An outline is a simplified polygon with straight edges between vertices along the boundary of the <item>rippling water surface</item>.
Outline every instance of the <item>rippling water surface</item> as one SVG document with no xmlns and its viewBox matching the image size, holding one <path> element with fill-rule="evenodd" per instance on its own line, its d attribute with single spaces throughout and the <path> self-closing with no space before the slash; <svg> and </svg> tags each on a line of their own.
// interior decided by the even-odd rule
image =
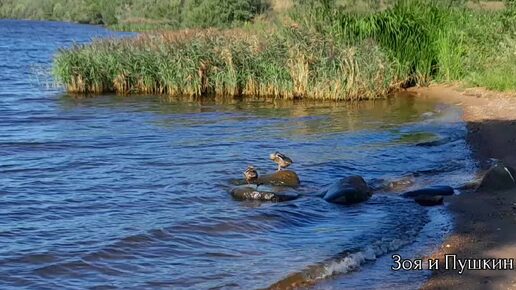
<svg viewBox="0 0 516 290">
<path fill-rule="evenodd" d="M 317 190 L 342 176 L 358 174 L 373 184 L 414 173 L 418 184 L 459 184 L 469 178 L 473 165 L 464 138 L 466 132 L 457 109 L 408 98 L 353 104 L 265 101 L 168 101 L 155 97 L 130 97 L 106 96 L 79 99 L 64 95 L 62 91 L 48 86 L 51 82 L 47 74 L 53 54 L 61 47 L 113 34 L 99 27 L 59 23 L 0 20 L 0 285 L 2 289 L 19 287 L 56 289 L 65 288 L 188 288 L 193 289 L 262 288 L 286 281 L 297 274 L 314 280 L 338 274 L 337 288 L 388 282 L 390 264 L 381 260 L 392 251 L 407 251 L 443 227 L 439 220 L 445 213 L 441 210 L 429 210 L 392 194 L 378 193 L 368 202 L 352 206 L 328 204 L 316 196 Z M 236 202 L 229 197 L 230 178 L 238 178 L 248 164 L 254 164 L 262 173 L 274 171 L 275 165 L 266 158 L 275 149 L 287 153 L 296 161 L 292 168 L 301 176 L 300 199 L 283 203 Z M 361 253 L 369 258 L 358 272 L 343 274 L 352 268 L 343 259 L 354 253 Z M 433 138 L 446 138 L 444 144 L 437 146 L 418 146 L 414 144 Z M 388 285 L 405 283 L 399 276 Z"/>
</svg>

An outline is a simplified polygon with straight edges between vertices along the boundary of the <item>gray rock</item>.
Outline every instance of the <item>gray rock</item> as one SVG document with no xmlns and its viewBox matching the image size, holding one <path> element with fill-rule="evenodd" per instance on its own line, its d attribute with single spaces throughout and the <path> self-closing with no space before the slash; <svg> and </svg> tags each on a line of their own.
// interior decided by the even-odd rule
<svg viewBox="0 0 516 290">
<path fill-rule="evenodd" d="M 236 200 L 241 200 L 239 201 L 248 200 L 263 201 L 276 202 L 280 202 L 292 200 L 298 198 L 298 194 L 279 193 L 259 190 L 253 187 L 249 187 L 239 187 L 232 189 L 230 193 L 232 197 Z"/>
<path fill-rule="evenodd" d="M 414 201 L 419 204 L 423 206 L 429 206 L 442 205 L 444 200 L 443 196 L 438 195 L 434 196 L 431 196 L 422 195 L 415 197 Z"/>
<path fill-rule="evenodd" d="M 359 176 L 351 176 L 340 179 L 331 185 L 326 189 L 322 193 L 322 198 L 327 201 L 332 203 L 345 204 L 350 204 L 362 202 L 366 201 L 370 198 L 372 194 L 371 190 L 363 178 Z"/>
<path fill-rule="evenodd" d="M 506 165 L 502 162 L 498 161 L 486 172 L 479 185 L 476 191 L 483 191 L 487 192 L 490 191 L 505 190 L 509 189 L 516 188 L 516 170 L 513 168 Z"/>
<path fill-rule="evenodd" d="M 401 194 L 401 196 L 411 198 L 413 198 L 421 196 L 441 196 L 452 195 L 454 194 L 454 190 L 452 187 L 448 186 L 434 186 L 430 187 L 407 192 Z"/>
</svg>

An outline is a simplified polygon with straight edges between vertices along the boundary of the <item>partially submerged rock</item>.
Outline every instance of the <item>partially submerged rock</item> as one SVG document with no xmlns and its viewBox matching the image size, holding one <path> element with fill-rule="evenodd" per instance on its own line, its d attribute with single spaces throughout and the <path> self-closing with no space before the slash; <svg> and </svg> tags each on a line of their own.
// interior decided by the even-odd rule
<svg viewBox="0 0 516 290">
<path fill-rule="evenodd" d="M 232 189 L 230 193 L 234 199 L 242 201 L 245 200 L 265 201 L 276 202 L 280 202 L 292 200 L 298 198 L 298 194 L 286 193 L 279 193 L 267 191 L 263 191 L 255 188 L 245 186 L 247 187 L 237 187 Z"/>
<path fill-rule="evenodd" d="M 300 180 L 296 172 L 289 170 L 281 170 L 283 171 L 278 171 L 271 174 L 267 174 L 259 176 L 255 183 L 266 185 L 282 186 L 293 187 L 298 187 L 300 184 Z M 242 179 L 238 179 L 231 182 L 236 185 L 243 185 L 247 183 Z"/>
<path fill-rule="evenodd" d="M 423 206 L 429 206 L 442 205 L 444 200 L 443 196 L 439 195 L 433 196 L 420 195 L 420 196 L 415 197 L 414 201 L 419 204 Z"/>
<path fill-rule="evenodd" d="M 458 190 L 463 191 L 469 191 L 477 189 L 481 181 L 482 180 L 471 180 L 455 188 Z"/>
<path fill-rule="evenodd" d="M 322 198 L 328 202 L 342 204 L 350 204 L 362 202 L 366 201 L 372 196 L 372 191 L 367 184 L 363 178 L 359 176 L 350 176 L 341 179 L 330 185 L 327 189 L 322 192 Z"/>
<path fill-rule="evenodd" d="M 411 186 L 415 183 L 415 176 L 411 174 L 402 177 L 398 179 L 394 180 L 391 181 L 386 184 L 386 190 L 391 191 L 399 192 L 406 189 Z"/>
<path fill-rule="evenodd" d="M 282 170 L 271 174 L 267 174 L 259 177 L 257 182 L 260 184 L 266 184 L 278 186 L 296 187 L 300 185 L 300 180 L 296 172 L 289 170 Z"/>
<path fill-rule="evenodd" d="M 509 189 L 516 188 L 516 171 L 514 168 L 510 167 L 499 161 L 494 164 L 486 173 L 482 179 L 476 191 L 488 191 L 505 190 Z"/>
<path fill-rule="evenodd" d="M 452 187 L 448 186 L 432 186 L 426 188 L 410 191 L 404 193 L 400 196 L 411 198 L 413 198 L 421 196 L 443 196 L 452 195 L 454 194 L 454 190 Z"/>
</svg>

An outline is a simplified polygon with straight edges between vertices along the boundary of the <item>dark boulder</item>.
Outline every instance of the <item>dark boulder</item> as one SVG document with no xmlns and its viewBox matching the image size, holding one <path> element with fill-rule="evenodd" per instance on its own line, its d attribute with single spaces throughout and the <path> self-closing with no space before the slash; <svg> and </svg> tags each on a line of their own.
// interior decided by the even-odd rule
<svg viewBox="0 0 516 290">
<path fill-rule="evenodd" d="M 454 190 L 452 187 L 448 186 L 434 186 L 421 189 L 406 192 L 402 194 L 401 195 L 401 196 L 410 198 L 414 198 L 420 196 L 443 196 L 452 195 L 454 194 Z"/>
<path fill-rule="evenodd" d="M 490 191 L 505 190 L 509 189 L 516 188 L 516 170 L 513 168 L 506 165 L 499 161 L 498 161 L 486 172 L 479 185 L 476 191 Z"/>
<path fill-rule="evenodd" d="M 372 194 L 371 190 L 363 178 L 359 176 L 350 176 L 341 179 L 330 185 L 327 189 L 322 192 L 322 198 L 328 202 L 342 204 L 350 204 L 362 202 L 366 201 L 370 198 Z"/>
<path fill-rule="evenodd" d="M 433 196 L 421 195 L 416 197 L 415 197 L 414 201 L 420 205 L 425 206 L 429 206 L 442 205 L 444 200 L 443 196 L 437 195 Z"/>
<path fill-rule="evenodd" d="M 262 191 L 252 187 L 238 187 L 233 189 L 232 189 L 230 193 L 233 198 L 240 201 L 247 200 L 263 201 L 276 202 L 280 202 L 292 200 L 298 198 L 298 194 L 286 193 L 279 193 L 266 191 Z"/>
</svg>

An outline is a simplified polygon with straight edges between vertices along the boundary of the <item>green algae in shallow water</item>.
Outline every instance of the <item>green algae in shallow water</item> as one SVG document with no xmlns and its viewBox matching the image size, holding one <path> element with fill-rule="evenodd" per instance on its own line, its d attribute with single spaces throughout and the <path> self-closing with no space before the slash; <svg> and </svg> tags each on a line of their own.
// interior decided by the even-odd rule
<svg viewBox="0 0 516 290">
<path fill-rule="evenodd" d="M 432 142 L 440 140 L 439 136 L 433 133 L 425 132 L 414 132 L 410 133 L 407 133 L 403 134 L 394 142 L 398 143 L 415 143 Z"/>
</svg>

